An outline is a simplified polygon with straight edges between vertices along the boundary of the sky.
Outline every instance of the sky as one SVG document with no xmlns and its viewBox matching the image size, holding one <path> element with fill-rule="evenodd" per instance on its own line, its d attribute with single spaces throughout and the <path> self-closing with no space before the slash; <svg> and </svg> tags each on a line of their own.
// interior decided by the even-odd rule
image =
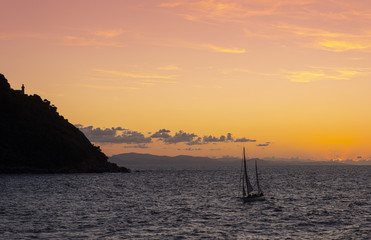
<svg viewBox="0 0 371 240">
<path fill-rule="evenodd" d="M 231 0 L 124 0 L 120 1 L 74 0 L 0 0 L 0 69 L 15 90 L 25 84 L 27 94 L 37 94 L 58 107 L 58 112 L 83 131 L 95 145 L 99 145 L 108 156 L 128 152 L 148 153 L 162 155 L 187 155 L 217 157 L 226 156 L 240 156 L 245 145 L 249 157 L 300 158 L 318 160 L 344 159 L 371 160 L 371 79 L 371 1 L 361 0 Z"/>
</svg>

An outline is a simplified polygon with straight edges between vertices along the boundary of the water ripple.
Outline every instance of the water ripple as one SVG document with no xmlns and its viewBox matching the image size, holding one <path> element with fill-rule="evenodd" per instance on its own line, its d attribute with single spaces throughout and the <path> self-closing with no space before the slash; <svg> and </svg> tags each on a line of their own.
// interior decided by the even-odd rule
<svg viewBox="0 0 371 240">
<path fill-rule="evenodd" d="M 316 166 L 306 167 L 297 167 L 267 167 L 261 169 L 262 187 L 267 194 L 267 201 L 244 204 L 237 196 L 241 193 L 238 188 L 239 170 L 231 168 L 208 170 L 163 170 L 135 172 L 131 174 L 71 174 L 49 175 L 0 175 L 0 239 L 192 239 L 367 239 L 371 234 L 370 229 L 371 213 L 370 206 L 371 192 L 370 180 L 371 174 L 371 167 L 345 166 L 334 167 Z"/>
</svg>

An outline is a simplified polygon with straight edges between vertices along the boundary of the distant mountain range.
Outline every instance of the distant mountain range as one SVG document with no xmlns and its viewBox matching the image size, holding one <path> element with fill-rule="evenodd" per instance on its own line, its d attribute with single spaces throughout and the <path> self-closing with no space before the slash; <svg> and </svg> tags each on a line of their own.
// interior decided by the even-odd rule
<svg viewBox="0 0 371 240">
<path fill-rule="evenodd" d="M 232 164 L 237 163 L 234 161 L 230 162 L 226 161 L 221 161 L 218 159 L 213 159 L 206 157 L 196 157 L 184 155 L 174 156 L 176 157 L 165 156 L 161 156 L 148 154 L 132 153 L 123 153 L 125 154 L 120 154 L 109 157 L 109 161 L 115 163 L 120 166 L 129 165 L 135 168 L 146 168 L 169 167 L 199 167 L 215 165 L 215 166 Z"/>
<path fill-rule="evenodd" d="M 166 168 L 175 168 L 198 167 L 232 166 L 240 167 L 241 159 L 232 157 L 215 158 L 201 157 L 196 157 L 185 155 L 181 155 L 172 157 L 168 156 L 161 156 L 149 154 L 131 153 L 124 153 L 122 154 L 114 155 L 109 158 L 109 161 L 115 163 L 120 166 L 125 166 L 134 169 L 143 169 Z M 258 164 L 262 166 L 298 165 L 354 165 L 359 162 L 350 162 L 346 163 L 333 161 L 317 161 L 309 160 L 287 159 L 258 159 Z M 253 164 L 255 159 L 249 159 L 247 164 Z M 367 165 L 366 161 L 363 165 Z"/>
</svg>

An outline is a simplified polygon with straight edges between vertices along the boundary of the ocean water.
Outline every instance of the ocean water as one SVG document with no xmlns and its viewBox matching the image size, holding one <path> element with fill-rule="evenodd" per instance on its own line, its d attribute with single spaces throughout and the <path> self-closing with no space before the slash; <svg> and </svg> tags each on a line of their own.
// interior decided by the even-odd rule
<svg viewBox="0 0 371 240">
<path fill-rule="evenodd" d="M 371 167 L 361 166 L 281 166 L 281 167 L 260 167 L 262 188 L 267 196 L 267 200 L 263 202 L 244 203 L 238 198 L 240 194 L 239 183 L 240 170 L 235 168 L 172 170 L 146 170 L 130 173 L 33 175 L 0 175 L 0 239 L 371 239 Z"/>
</svg>

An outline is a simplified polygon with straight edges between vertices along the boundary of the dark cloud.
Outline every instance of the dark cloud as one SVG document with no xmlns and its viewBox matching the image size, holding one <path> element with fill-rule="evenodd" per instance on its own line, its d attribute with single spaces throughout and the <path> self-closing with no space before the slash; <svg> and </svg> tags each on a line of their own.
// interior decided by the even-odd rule
<svg viewBox="0 0 371 240">
<path fill-rule="evenodd" d="M 145 144 L 139 144 L 137 145 L 132 145 L 122 147 L 124 148 L 138 148 L 145 149 L 143 148 L 148 148 L 150 147 Z"/>
<path fill-rule="evenodd" d="M 86 136 L 88 139 L 94 142 L 108 142 L 115 138 L 117 130 L 115 130 L 114 128 L 108 129 L 110 128 L 103 129 L 99 128 L 95 128 L 94 130 L 93 126 L 83 127 L 82 124 L 79 128 Z"/>
<path fill-rule="evenodd" d="M 233 134 L 229 133 L 227 135 L 227 141 L 233 141 L 232 135 Z"/>
<path fill-rule="evenodd" d="M 208 144 L 212 143 L 243 142 L 256 142 L 256 140 L 250 139 L 244 137 L 235 139 L 233 138 L 231 133 L 217 137 L 212 135 L 200 137 L 193 133 L 187 133 L 183 131 L 178 131 L 173 135 L 169 133 L 172 131 L 165 129 L 161 129 L 154 133 L 147 133 L 147 138 L 143 133 L 126 129 L 121 127 L 103 128 L 95 128 L 92 126 L 85 127 L 80 124 L 74 125 L 79 128 L 86 136 L 90 141 L 98 143 L 115 143 L 136 144 L 140 144 L 133 146 L 126 146 L 129 148 L 147 148 L 146 143 L 151 143 L 153 139 L 157 139 L 167 144 L 171 144 L 184 143 L 189 146 L 198 145 Z M 267 146 L 270 144 L 268 142 L 264 144 L 259 144 L 256 146 Z"/>
<path fill-rule="evenodd" d="M 252 139 L 248 139 L 244 137 L 243 138 L 239 138 L 234 141 L 235 142 L 255 142 L 257 141 Z"/>
<path fill-rule="evenodd" d="M 180 131 L 176 133 L 174 134 L 176 135 L 165 138 L 163 140 L 164 142 L 170 144 L 174 144 L 182 142 L 192 142 L 195 137 L 197 137 L 198 136 L 193 133 L 186 133 L 182 131 Z"/>
<path fill-rule="evenodd" d="M 162 129 L 161 129 L 155 133 L 152 136 L 151 134 L 151 138 L 163 138 L 161 139 L 169 138 L 171 137 L 169 133 L 170 133 L 170 130 Z"/>
<path fill-rule="evenodd" d="M 203 141 L 204 143 L 219 142 L 226 142 L 233 141 L 232 135 L 233 134 L 229 133 L 228 132 L 227 137 L 223 135 L 218 138 L 219 137 L 211 136 L 205 136 L 203 137 Z"/>
<path fill-rule="evenodd" d="M 201 137 L 197 137 L 196 139 L 191 141 L 185 144 L 190 145 L 201 145 L 205 143 L 203 141 L 202 143 L 202 138 Z"/>
<path fill-rule="evenodd" d="M 89 127 L 81 127 L 79 128 L 86 136 L 89 140 L 93 142 L 104 143 L 125 143 L 130 144 L 145 143 L 149 143 L 153 140 L 149 137 L 145 137 L 142 133 L 135 131 L 126 130 L 126 129 L 120 127 L 114 128 L 107 128 L 103 129 L 99 128 L 94 128 L 91 126 L 87 126 Z M 122 132 L 121 134 L 119 133 Z"/>
<path fill-rule="evenodd" d="M 255 146 L 262 147 L 266 147 L 270 145 L 270 142 L 266 142 L 265 144 L 258 144 Z"/>
<path fill-rule="evenodd" d="M 226 137 L 223 135 L 218 138 L 213 136 L 205 136 L 204 135 L 203 140 L 205 143 L 214 142 L 224 142 L 226 141 Z"/>
<path fill-rule="evenodd" d="M 186 148 L 182 150 L 191 151 L 198 151 L 202 149 L 200 148 Z"/>
<path fill-rule="evenodd" d="M 149 137 L 145 137 L 142 133 L 135 131 L 124 131 L 120 137 L 119 135 L 119 139 L 120 139 L 122 143 L 148 143 L 152 142 L 152 139 Z"/>
<path fill-rule="evenodd" d="M 149 137 L 145 137 L 142 133 L 135 131 L 125 131 L 121 134 L 123 135 L 118 136 L 119 139 L 121 143 L 148 143 L 152 142 L 152 139 Z"/>
<path fill-rule="evenodd" d="M 117 127 L 115 128 L 111 128 L 117 131 L 122 131 L 127 130 L 129 129 L 125 129 L 121 127 Z"/>
</svg>

